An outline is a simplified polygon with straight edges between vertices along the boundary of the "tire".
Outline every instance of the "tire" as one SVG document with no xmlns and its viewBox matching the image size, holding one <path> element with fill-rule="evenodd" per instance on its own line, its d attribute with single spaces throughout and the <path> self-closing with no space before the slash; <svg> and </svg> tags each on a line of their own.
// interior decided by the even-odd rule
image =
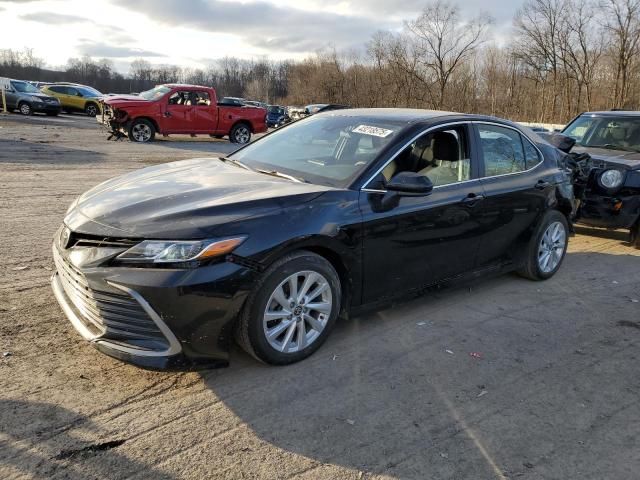
<svg viewBox="0 0 640 480">
<path fill-rule="evenodd" d="M 97 116 L 99 112 L 99 110 L 98 106 L 94 103 L 88 103 L 85 107 L 85 112 L 87 116 L 93 117 Z"/>
<path fill-rule="evenodd" d="M 640 218 L 636 223 L 631 229 L 630 234 L 630 240 L 631 246 L 635 247 L 636 249 L 640 249 Z"/>
<path fill-rule="evenodd" d="M 128 138 L 132 141 L 139 143 L 145 143 L 150 142 L 154 140 L 156 131 L 154 125 L 149 121 L 145 119 L 135 119 L 132 123 L 129 129 L 128 134 Z"/>
<path fill-rule="evenodd" d="M 229 134 L 229 138 L 231 142 L 242 145 L 248 143 L 251 138 L 251 131 L 249 126 L 245 123 L 239 123 L 234 125 Z"/>
<path fill-rule="evenodd" d="M 565 256 L 568 244 L 569 232 L 569 226 L 565 215 L 556 210 L 549 210 L 543 217 L 536 229 L 528 245 L 524 265 L 517 273 L 522 276 L 531 280 L 541 281 L 551 278 L 559 269 Z"/>
<path fill-rule="evenodd" d="M 26 102 L 20 102 L 18 106 L 18 109 L 21 114 L 25 116 L 30 116 L 33 114 L 33 110 L 31 106 Z"/>
<path fill-rule="evenodd" d="M 339 314 L 342 295 L 340 280 L 333 266 L 324 258 L 308 251 L 299 251 L 286 256 L 277 261 L 264 272 L 247 300 L 235 329 L 236 340 L 243 349 L 260 361 L 274 365 L 286 365 L 305 359 L 317 350 L 327 338 Z M 290 287 L 292 278 L 297 278 L 296 290 L 301 300 L 290 303 L 292 291 Z M 312 298 L 302 297 L 303 292 L 312 293 L 319 290 L 323 290 Z M 276 300 L 279 292 L 283 295 L 281 303 Z M 322 307 L 322 311 L 308 307 L 312 305 Z M 274 335 L 269 340 L 267 331 Z M 288 304 L 286 311 L 283 302 Z M 269 311 L 271 319 L 266 318 Z"/>
</svg>

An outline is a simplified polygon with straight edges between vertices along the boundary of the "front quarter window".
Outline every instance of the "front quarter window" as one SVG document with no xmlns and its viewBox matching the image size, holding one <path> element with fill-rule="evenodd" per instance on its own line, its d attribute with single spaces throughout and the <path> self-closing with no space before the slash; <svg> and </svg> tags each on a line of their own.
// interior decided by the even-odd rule
<svg viewBox="0 0 640 480">
<path fill-rule="evenodd" d="M 310 117 L 275 132 L 231 155 L 231 157 L 254 169 L 275 170 L 314 183 L 338 187 L 346 187 L 375 160 L 383 149 L 394 139 L 402 128 L 401 123 L 357 116 L 322 115 Z"/>
</svg>

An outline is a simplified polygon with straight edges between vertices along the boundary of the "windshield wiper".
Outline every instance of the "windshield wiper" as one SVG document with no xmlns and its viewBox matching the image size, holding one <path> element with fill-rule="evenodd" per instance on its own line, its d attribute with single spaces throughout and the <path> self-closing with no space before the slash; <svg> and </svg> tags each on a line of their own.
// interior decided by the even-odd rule
<svg viewBox="0 0 640 480">
<path fill-rule="evenodd" d="M 285 178 L 298 183 L 302 183 L 306 182 L 306 180 L 289 175 L 275 170 L 257 169 L 255 171 L 265 174 L 278 177 Z"/>
<path fill-rule="evenodd" d="M 218 157 L 220 160 L 226 163 L 228 162 L 232 163 L 237 166 L 245 169 L 250 171 L 254 171 L 252 169 L 243 163 L 235 159 L 227 157 Z"/>
</svg>

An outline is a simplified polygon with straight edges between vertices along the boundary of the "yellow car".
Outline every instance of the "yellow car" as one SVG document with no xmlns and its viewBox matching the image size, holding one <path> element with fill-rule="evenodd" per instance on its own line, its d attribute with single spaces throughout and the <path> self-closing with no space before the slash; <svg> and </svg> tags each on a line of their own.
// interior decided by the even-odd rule
<svg viewBox="0 0 640 480">
<path fill-rule="evenodd" d="M 89 116 L 94 117 L 101 113 L 99 102 L 103 94 L 91 87 L 77 84 L 65 83 L 58 83 L 56 84 L 49 84 L 42 87 L 41 91 L 46 94 L 58 98 L 64 111 L 69 112 L 83 112 Z"/>
</svg>

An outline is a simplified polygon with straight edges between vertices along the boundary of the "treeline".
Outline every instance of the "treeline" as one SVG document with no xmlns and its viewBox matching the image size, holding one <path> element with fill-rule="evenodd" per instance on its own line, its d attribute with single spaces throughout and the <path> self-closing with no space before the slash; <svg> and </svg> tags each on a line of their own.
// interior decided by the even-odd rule
<svg viewBox="0 0 640 480">
<path fill-rule="evenodd" d="M 105 92 L 138 92 L 160 83 L 180 82 L 215 86 L 221 95 L 246 97 L 273 103 L 300 105 L 317 102 L 343 103 L 358 107 L 412 107 L 483 113 L 521 120 L 562 123 L 581 111 L 613 108 L 640 109 L 640 0 L 527 0 L 515 16 L 508 43 L 498 45 L 490 40 L 492 21 L 488 16 L 464 17 L 454 2 L 439 0 L 425 3 L 423 14 L 406 22 L 401 32 L 377 32 L 359 52 L 322 51 L 302 61 L 241 60 L 233 57 L 223 58 L 205 70 L 153 64 L 141 59 L 132 62 L 127 76 L 117 73 L 109 59 L 70 59 L 64 71 L 58 72 L 43 69 L 43 62 L 30 51 L 0 50 L 0 76 L 51 81 L 74 81 L 91 85 Z"/>
</svg>

